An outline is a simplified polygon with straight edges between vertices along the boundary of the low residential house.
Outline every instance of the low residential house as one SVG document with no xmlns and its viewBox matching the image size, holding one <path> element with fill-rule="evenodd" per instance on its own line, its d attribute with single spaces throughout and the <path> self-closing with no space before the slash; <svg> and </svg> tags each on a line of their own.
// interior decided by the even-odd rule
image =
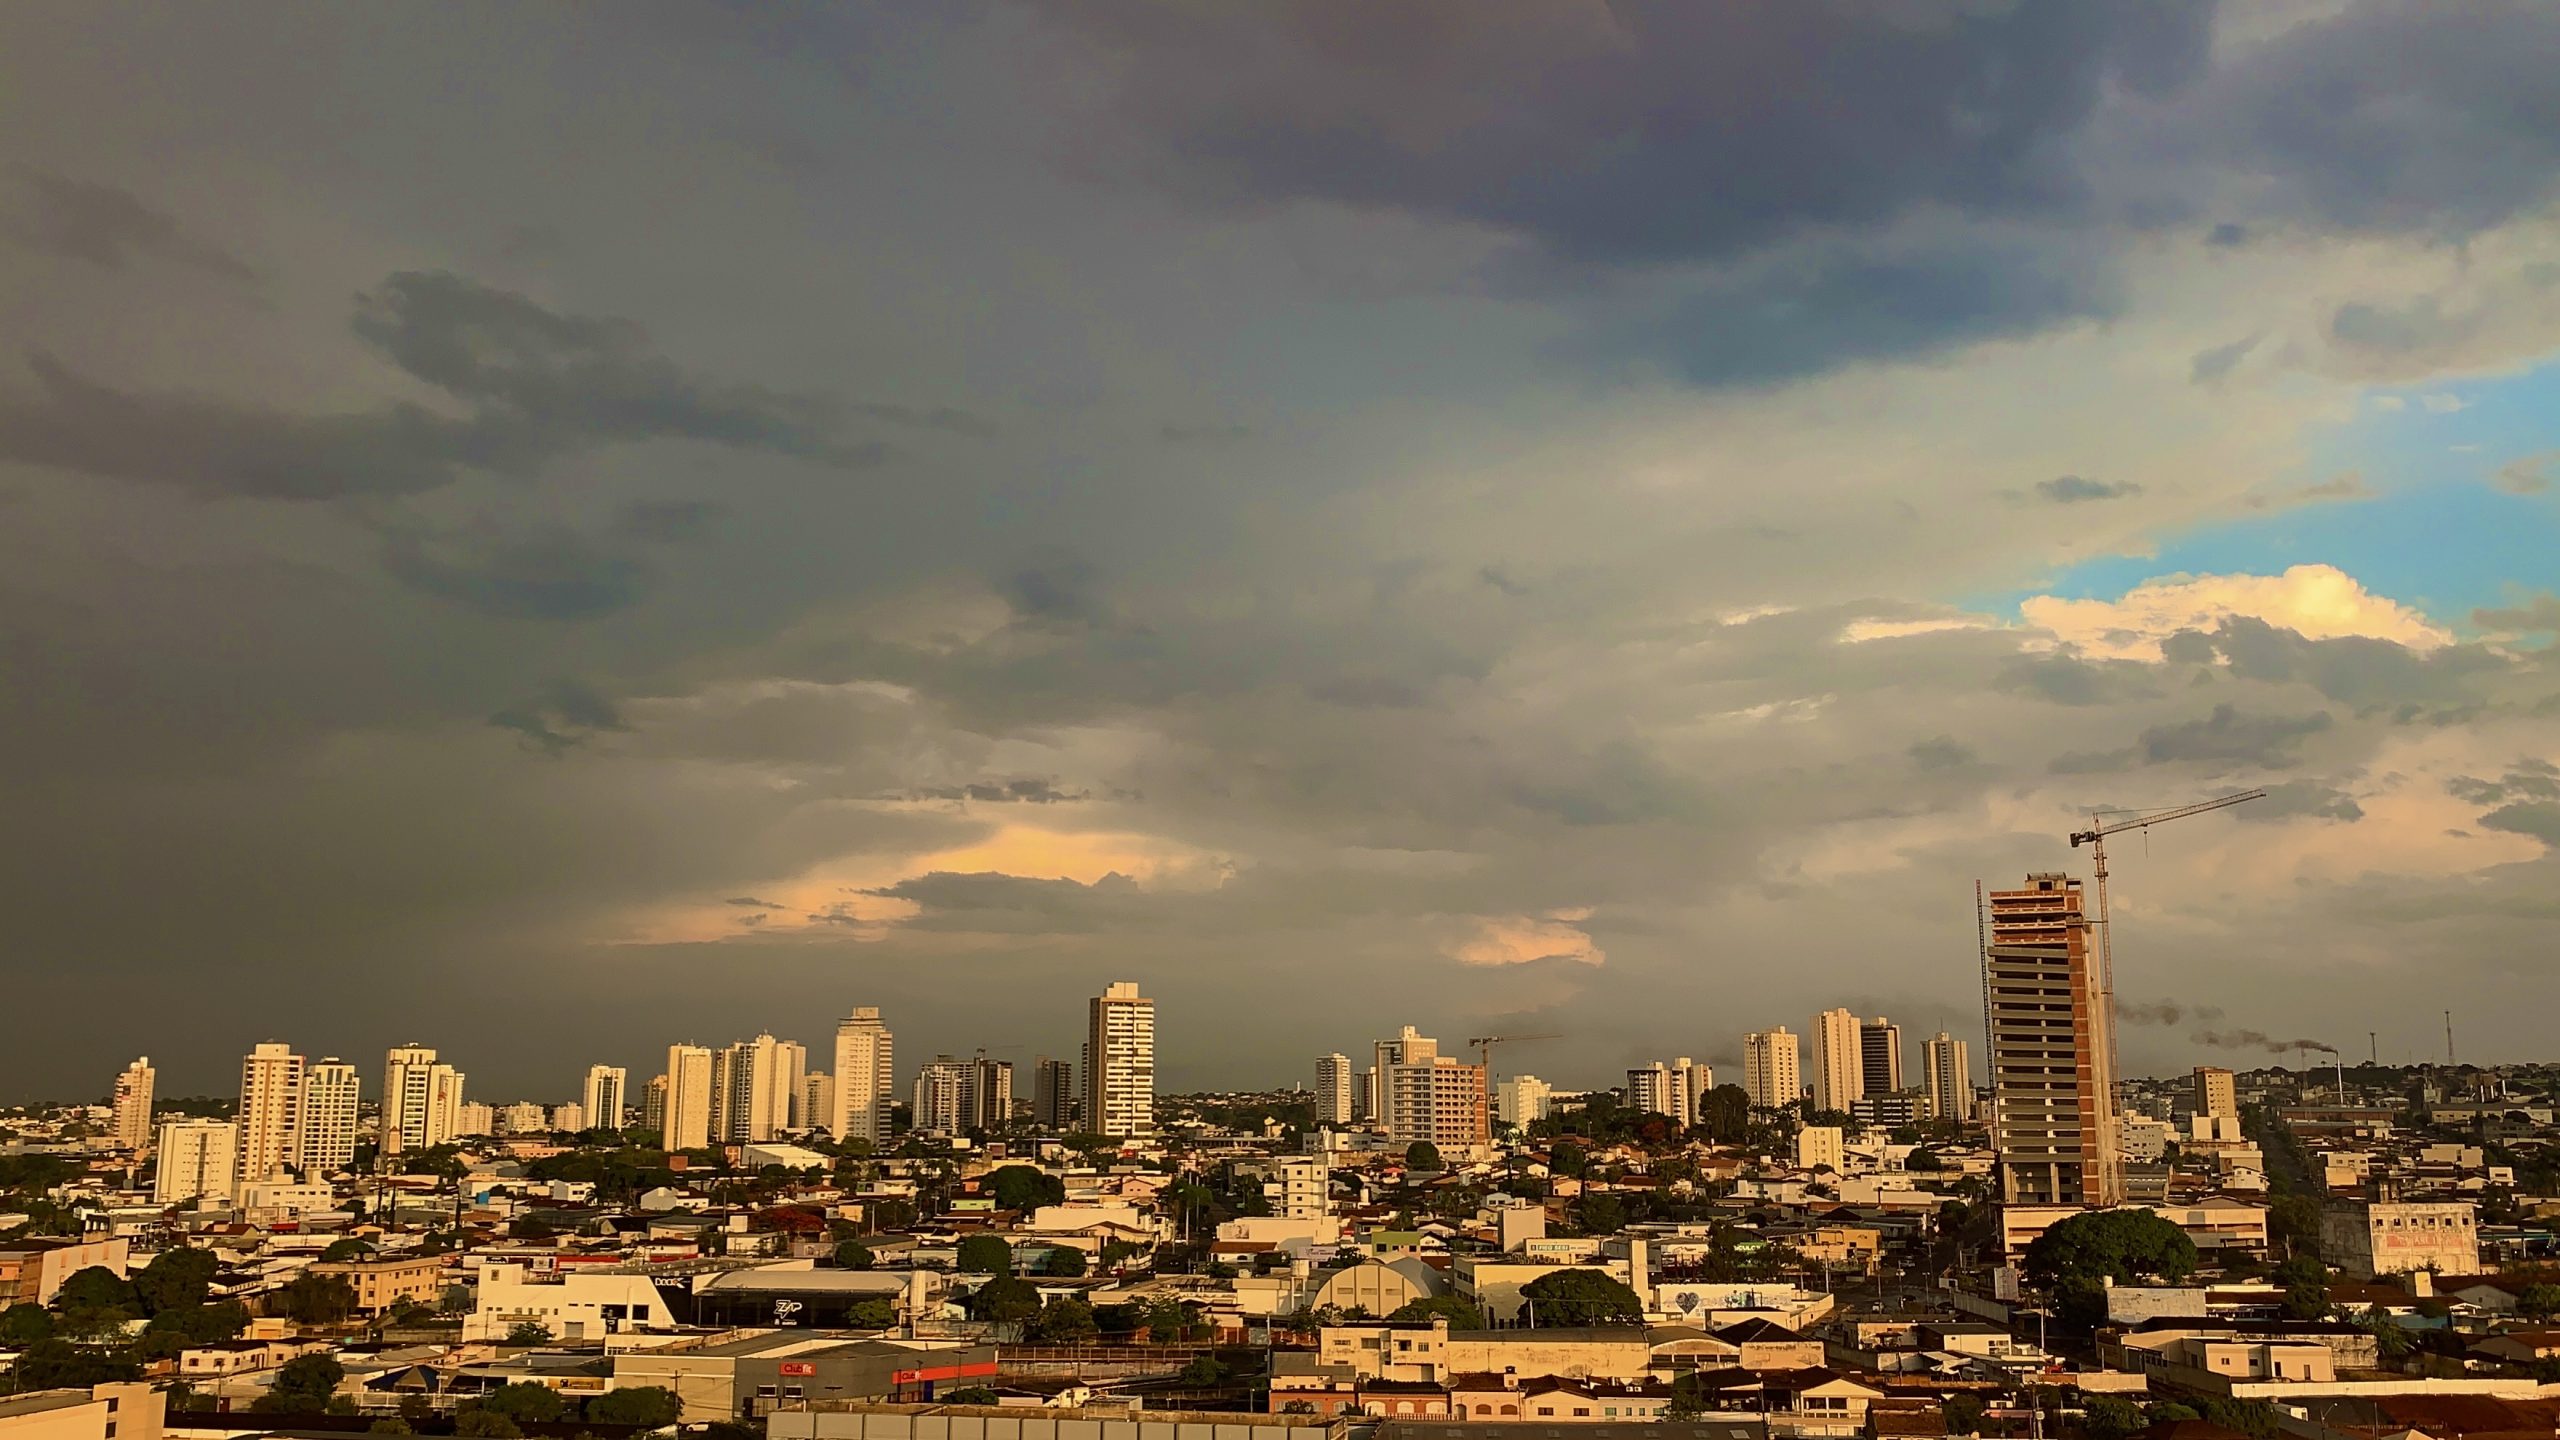
<svg viewBox="0 0 2560 1440">
<path fill-rule="evenodd" d="M 2560 1358 L 2560 1330 L 2544 1329 L 2517 1329 L 2504 1331 L 2471 1346 L 2467 1352 L 2472 1357 L 2497 1362 L 2529 1365 Z"/>
<path fill-rule="evenodd" d="M 0 1440 L 162 1440 L 167 1396 L 144 1382 L 112 1382 L 89 1387 L 38 1390 L 0 1397 Z"/>
<path fill-rule="evenodd" d="M 316 1262 L 308 1268 L 315 1275 L 334 1276 L 345 1281 L 355 1293 L 357 1312 L 369 1315 L 385 1313 L 404 1300 L 431 1306 L 453 1273 L 445 1256 L 399 1256 L 350 1262 Z"/>
<path fill-rule="evenodd" d="M 281 1368 L 285 1363 L 304 1354 L 325 1353 L 333 1348 L 331 1342 L 319 1340 L 304 1341 L 287 1339 L 240 1339 L 190 1346 L 179 1353 L 177 1366 L 180 1377 L 191 1381 L 210 1379 Z"/>
<path fill-rule="evenodd" d="M 1672 1402 L 1672 1388 L 1664 1384 L 1486 1373 L 1455 1378 L 1449 1388 L 1452 1418 L 1476 1421 L 1591 1422 L 1659 1419 Z"/>
<path fill-rule="evenodd" d="M 1825 1362 L 1825 1345 L 1818 1339 L 1808 1338 L 1787 1327 L 1765 1319 L 1752 1319 L 1714 1331 L 1714 1338 L 1734 1347 L 1740 1368 L 1753 1371 L 1796 1370 L 1819 1367 Z"/>
<path fill-rule="evenodd" d="M 129 1240 L 121 1235 L 87 1239 L 35 1237 L 0 1243 L 0 1310 L 16 1304 L 49 1305 L 65 1280 L 81 1270 L 97 1266 L 124 1277 L 129 1263 Z"/>
</svg>

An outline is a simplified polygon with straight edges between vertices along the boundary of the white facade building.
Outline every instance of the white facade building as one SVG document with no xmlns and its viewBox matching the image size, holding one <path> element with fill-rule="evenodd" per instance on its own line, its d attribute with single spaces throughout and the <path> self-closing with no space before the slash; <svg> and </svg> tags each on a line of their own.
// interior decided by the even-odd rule
<svg viewBox="0 0 2560 1440">
<path fill-rule="evenodd" d="M 582 1091 L 581 1108 L 587 1127 L 617 1130 L 622 1128 L 626 1109 L 628 1071 L 623 1067 L 595 1064 L 587 1070 Z"/>
<path fill-rule="evenodd" d="M 264 1180 L 285 1175 L 287 1167 L 301 1165 L 300 1134 L 304 1102 L 305 1058 L 280 1041 L 257 1044 L 244 1060 L 235 1123 L 238 1127 L 237 1175 L 243 1180 Z"/>
<path fill-rule="evenodd" d="M 1336 1051 L 1321 1057 L 1317 1060 L 1312 1108 L 1316 1124 L 1338 1126 L 1350 1123 L 1354 1117 L 1354 1069 L 1348 1057 Z"/>
<path fill-rule="evenodd" d="M 1153 1000 L 1142 997 L 1135 982 L 1115 982 L 1089 1002 L 1088 1027 L 1083 1059 L 1086 1081 L 1085 1125 L 1095 1133 L 1116 1138 L 1149 1135 L 1155 1129 L 1155 1013 Z"/>
<path fill-rule="evenodd" d="M 234 1123 L 207 1120 L 177 1120 L 159 1127 L 154 1203 L 165 1207 L 202 1199 L 229 1201 L 236 1196 L 239 1129 Z"/>
<path fill-rule="evenodd" d="M 1521 1074 L 1504 1079 L 1496 1086 L 1494 1104 L 1496 1118 L 1515 1127 L 1523 1127 L 1547 1117 L 1551 1111 L 1553 1090 L 1548 1083 L 1533 1075 Z"/>
<path fill-rule="evenodd" d="M 387 1053 L 381 1109 L 381 1148 L 386 1155 L 450 1144 L 460 1133 L 464 1075 L 450 1065 L 439 1063 L 435 1049 L 412 1044 L 391 1048 Z"/>
<path fill-rule="evenodd" d="M 893 1038 L 876 1007 L 857 1007 L 838 1027 L 835 1046 L 833 1119 L 829 1127 L 838 1142 L 859 1139 L 884 1146 L 890 1134 L 890 1114 L 895 1095 Z"/>
<path fill-rule="evenodd" d="M 663 1145 L 668 1150 L 702 1149 L 710 1145 L 715 1071 L 713 1052 L 705 1047 L 681 1043 L 670 1046 L 667 1058 Z"/>
<path fill-rule="evenodd" d="M 1942 1030 L 1923 1044 L 1930 1114 L 1932 1118 L 1962 1122 L 1971 1120 L 1975 1113 L 1975 1099 L 1967 1043 Z"/>
<path fill-rule="evenodd" d="M 1860 1018 L 1846 1008 L 1835 1008 L 1816 1015 L 1810 1039 L 1814 1063 L 1814 1107 L 1818 1110 L 1847 1112 L 1864 1093 Z"/>
<path fill-rule="evenodd" d="M 155 1137 L 152 1121 L 155 1095 L 156 1072 L 145 1055 L 139 1058 L 118 1075 L 113 1091 L 113 1124 L 118 1147 L 138 1155 L 148 1151 Z"/>
<path fill-rule="evenodd" d="M 331 1056 L 309 1067 L 301 1142 L 302 1164 L 309 1178 L 322 1178 L 351 1166 L 355 1151 L 360 1090 L 360 1075 L 355 1066 Z"/>
<path fill-rule="evenodd" d="M 1798 1038 L 1783 1025 L 1765 1031 L 1749 1032 L 1744 1038 L 1744 1087 L 1753 1106 L 1778 1109 L 1802 1098 Z"/>
</svg>

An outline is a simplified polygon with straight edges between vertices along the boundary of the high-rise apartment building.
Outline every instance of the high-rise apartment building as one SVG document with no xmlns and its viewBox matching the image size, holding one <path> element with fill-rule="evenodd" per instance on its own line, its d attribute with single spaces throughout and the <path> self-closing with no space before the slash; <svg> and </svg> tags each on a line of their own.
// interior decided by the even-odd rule
<svg viewBox="0 0 2560 1440">
<path fill-rule="evenodd" d="M 1155 1071 L 1155 1002 L 1142 996 L 1135 982 L 1114 982 L 1089 1002 L 1088 1027 L 1083 1056 L 1085 1075 L 1084 1125 L 1093 1132 L 1116 1139 L 1154 1133 Z"/>
<path fill-rule="evenodd" d="M 300 1139 L 301 1161 L 307 1178 L 317 1180 L 347 1168 L 353 1161 L 357 1139 L 360 1080 L 356 1066 L 331 1056 L 310 1066 L 306 1075 L 304 1112 Z"/>
<path fill-rule="evenodd" d="M 1552 1108 L 1552 1087 L 1534 1075 L 1521 1074 L 1505 1078 L 1496 1085 L 1494 1103 L 1496 1118 L 1515 1127 L 1524 1127 L 1548 1116 Z"/>
<path fill-rule="evenodd" d="M 118 1075 L 113 1092 L 113 1123 L 116 1142 L 119 1147 L 138 1156 L 149 1151 L 155 1138 L 152 1120 L 155 1097 L 156 1073 L 147 1056 L 139 1058 Z"/>
<path fill-rule="evenodd" d="M 2061 873 L 2036 873 L 2020 889 L 1989 892 L 1987 971 L 1994 1134 L 1997 1142 L 2001 1199 L 2012 1204 L 2115 1205 L 2123 1200 L 2112 1099 L 2113 1065 L 2080 881 Z"/>
<path fill-rule="evenodd" d="M 784 1129 L 805 1130 L 814 1128 L 822 1122 L 805 1110 L 806 1087 L 805 1083 L 808 1070 L 806 1046 L 798 1041 L 778 1041 L 775 1065 L 780 1094 L 776 1104 L 777 1126 Z"/>
<path fill-rule="evenodd" d="M 582 1087 L 580 1109 L 588 1127 L 619 1131 L 623 1125 L 626 1099 L 627 1071 L 624 1067 L 596 1064 L 588 1067 Z"/>
<path fill-rule="evenodd" d="M 1859 1032 L 1862 1097 L 1895 1095 L 1904 1090 L 1904 1066 L 1899 1026 L 1882 1016 L 1860 1023 Z"/>
<path fill-rule="evenodd" d="M 786 1044 L 768 1033 L 724 1048 L 714 1054 L 709 1126 L 712 1137 L 721 1142 L 760 1143 L 772 1141 L 787 1125 L 792 1092 L 800 1076 L 789 1068 Z"/>
<path fill-rule="evenodd" d="M 391 1048 L 387 1053 L 381 1109 L 381 1150 L 387 1155 L 446 1144 L 460 1134 L 464 1074 L 450 1065 L 439 1063 L 435 1049 L 412 1044 Z"/>
<path fill-rule="evenodd" d="M 807 1071 L 803 1077 L 801 1114 L 806 1118 L 806 1128 L 832 1130 L 836 1109 L 834 1080 L 831 1073 L 824 1071 Z"/>
<path fill-rule="evenodd" d="M 239 1102 L 235 1118 L 239 1134 L 238 1179 L 245 1183 L 277 1178 L 301 1163 L 299 1140 L 304 1104 L 305 1058 L 280 1041 L 257 1044 L 244 1060 Z"/>
<path fill-rule="evenodd" d="M 158 1158 L 153 1202 L 164 1207 L 201 1199 L 229 1201 L 237 1195 L 237 1163 L 240 1150 L 239 1127 L 234 1123 L 203 1120 L 175 1120 L 159 1127 L 156 1148 Z"/>
<path fill-rule="evenodd" d="M 662 1145 L 665 1128 L 668 1077 L 662 1073 L 651 1078 L 643 1087 L 641 1109 L 641 1127 L 660 1133 Z"/>
<path fill-rule="evenodd" d="M 1340 1126 L 1350 1123 L 1355 1115 L 1354 1074 L 1352 1065 L 1347 1056 L 1335 1051 L 1319 1058 L 1316 1065 L 1315 1086 L 1312 1103 L 1313 1117 L 1318 1125 Z"/>
<path fill-rule="evenodd" d="M 1039 1056 L 1035 1061 L 1033 1076 L 1033 1119 L 1035 1126 L 1051 1133 L 1063 1133 L 1077 1124 L 1076 1110 L 1077 1100 L 1072 1062 Z"/>
<path fill-rule="evenodd" d="M 1391 1146 L 1428 1141 L 1451 1160 L 1483 1151 L 1490 1141 L 1490 1119 L 1485 1069 L 1439 1053 L 1436 1040 L 1422 1036 L 1408 1024 L 1394 1040 L 1377 1042 L 1377 1089 L 1382 1127 Z"/>
<path fill-rule="evenodd" d="M 711 1143 L 714 1078 L 714 1053 L 706 1047 L 681 1043 L 669 1046 L 666 1073 L 667 1088 L 664 1104 L 663 1145 L 668 1150 L 704 1149 Z"/>
<path fill-rule="evenodd" d="M 541 1133 L 547 1130 L 549 1123 L 549 1110 L 538 1103 L 526 1101 L 513 1103 L 497 1108 L 494 1118 L 494 1133 L 509 1135 L 521 1135 Z"/>
<path fill-rule="evenodd" d="M 911 1125 L 915 1132 L 949 1136 L 963 1133 L 969 1126 L 971 1066 L 945 1053 L 922 1065 L 913 1084 L 911 1103 Z"/>
<path fill-rule="evenodd" d="M 2196 1114 L 2209 1117 L 2238 1117 L 2240 1112 L 2237 1100 L 2234 1072 L 2226 1068 L 2201 1066 L 2194 1070 L 2194 1105 Z"/>
<path fill-rule="evenodd" d="M 1712 1069 L 1683 1056 L 1667 1065 L 1661 1062 L 1628 1070 L 1628 1107 L 1666 1115 L 1684 1127 L 1697 1123 L 1702 1099 L 1713 1086 Z"/>
<path fill-rule="evenodd" d="M 1967 1043 L 1941 1030 L 1924 1043 L 1928 1108 L 1930 1118 L 1962 1122 L 1970 1121 L 1974 1114 L 1974 1099 Z"/>
<path fill-rule="evenodd" d="M 839 1143 L 861 1140 L 884 1147 L 890 1135 L 890 1117 L 895 1095 L 893 1038 L 876 1007 L 858 1007 L 838 1026 L 834 1058 L 834 1106 L 830 1132 Z"/>
<path fill-rule="evenodd" d="M 968 1126 L 984 1132 L 1000 1132 L 1012 1125 L 1014 1097 L 1013 1067 L 1010 1061 L 991 1059 L 981 1050 L 972 1060 L 967 1100 Z"/>
<path fill-rule="evenodd" d="M 564 1135 L 575 1136 L 589 1129 L 583 1104 L 574 1102 L 550 1107 L 548 1118 L 549 1129 Z"/>
<path fill-rule="evenodd" d="M 1817 1014 L 1810 1040 L 1814 1063 L 1814 1109 L 1845 1112 L 1864 1094 L 1860 1023 L 1854 1013 L 1842 1007 Z"/>
<path fill-rule="evenodd" d="M 1744 1087 L 1753 1106 L 1773 1109 L 1792 1104 L 1802 1098 L 1798 1037 L 1782 1025 L 1768 1030 L 1747 1033 L 1744 1038 Z"/>
</svg>

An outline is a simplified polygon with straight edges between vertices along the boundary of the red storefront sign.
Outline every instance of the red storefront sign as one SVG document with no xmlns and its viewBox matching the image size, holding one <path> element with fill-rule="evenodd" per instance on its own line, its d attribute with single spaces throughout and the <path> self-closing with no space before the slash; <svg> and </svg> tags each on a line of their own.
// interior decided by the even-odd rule
<svg viewBox="0 0 2560 1440">
<path fill-rule="evenodd" d="M 802 1361 L 783 1361 L 778 1364 L 778 1375 L 788 1378 L 807 1378 L 816 1376 L 815 1363 Z"/>
<path fill-rule="evenodd" d="M 993 1376 L 998 1373 L 998 1365 L 994 1360 L 968 1364 L 894 1371 L 892 1378 L 893 1384 L 901 1385 Z"/>
</svg>

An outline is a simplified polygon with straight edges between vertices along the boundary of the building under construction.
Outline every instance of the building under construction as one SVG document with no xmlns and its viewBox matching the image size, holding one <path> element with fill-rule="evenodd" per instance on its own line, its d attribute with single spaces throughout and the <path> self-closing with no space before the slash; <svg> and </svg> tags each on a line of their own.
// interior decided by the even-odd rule
<svg viewBox="0 0 2560 1440">
<path fill-rule="evenodd" d="M 2122 1200 L 2121 1165 L 2117 1152 L 2111 1026 L 2079 880 L 2057 872 L 2027 875 L 2024 889 L 1989 891 L 1984 965 L 1994 1134 L 1999 1156 L 2000 1197 L 2008 1205 L 2114 1205 Z"/>
</svg>

